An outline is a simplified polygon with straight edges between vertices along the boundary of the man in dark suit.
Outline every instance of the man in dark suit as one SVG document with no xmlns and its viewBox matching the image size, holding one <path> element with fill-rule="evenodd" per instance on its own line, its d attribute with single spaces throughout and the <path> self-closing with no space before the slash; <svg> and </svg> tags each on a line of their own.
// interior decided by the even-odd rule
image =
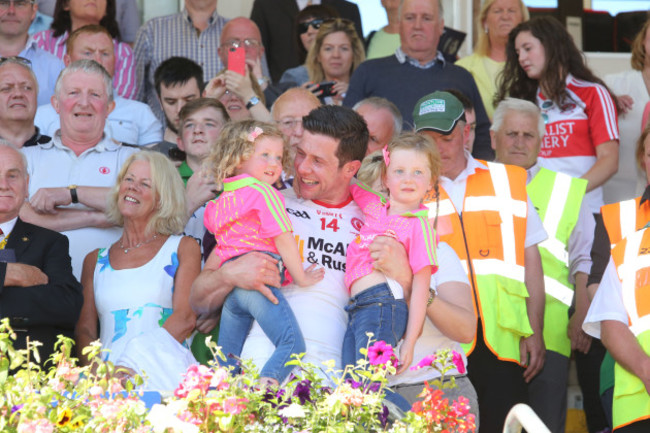
<svg viewBox="0 0 650 433">
<path fill-rule="evenodd" d="M 0 318 L 8 317 L 17 337 L 14 347 L 25 348 L 27 337 L 31 341 L 40 341 L 43 345 L 39 350 L 41 363 L 49 358 L 59 333 L 71 337 L 79 315 L 83 300 L 81 286 L 73 275 L 66 237 L 56 232 L 21 221 L 17 214 L 27 197 L 29 177 L 24 156 L 9 144 L 0 142 Z"/>
<path fill-rule="evenodd" d="M 252 7 L 251 19 L 256 23 L 260 30 L 263 44 L 265 48 L 269 70 L 273 81 L 277 82 L 285 70 L 299 65 L 297 43 L 295 32 L 295 20 L 299 10 L 299 3 L 303 9 L 307 3 L 307 0 L 255 0 Z M 331 7 L 338 11 L 341 17 L 353 21 L 362 41 L 363 35 L 359 10 L 357 5 L 345 0 L 321 0 L 321 4 Z"/>
</svg>

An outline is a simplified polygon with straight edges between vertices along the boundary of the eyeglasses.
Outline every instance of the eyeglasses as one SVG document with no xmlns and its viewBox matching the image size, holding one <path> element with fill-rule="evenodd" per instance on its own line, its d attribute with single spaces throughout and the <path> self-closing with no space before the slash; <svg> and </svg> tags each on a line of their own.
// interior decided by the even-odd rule
<svg viewBox="0 0 650 433">
<path fill-rule="evenodd" d="M 0 0 L 0 11 L 8 11 L 13 3 L 13 5 L 15 10 L 19 10 L 23 11 L 26 10 L 34 4 L 34 1 L 22 0 Z"/>
<path fill-rule="evenodd" d="M 299 34 L 303 34 L 307 32 L 309 30 L 309 26 L 311 26 L 316 30 L 318 30 L 325 20 L 321 18 L 317 18 L 309 21 L 303 22 L 298 23 L 298 28 Z"/>
<path fill-rule="evenodd" d="M 243 40 L 239 39 L 232 39 L 224 42 L 221 46 L 227 48 L 238 48 L 243 46 L 245 48 L 256 48 L 261 46 L 261 42 L 255 39 L 248 38 Z"/>
<path fill-rule="evenodd" d="M 0 65 L 4 64 L 5 63 L 17 63 L 27 67 L 31 69 L 32 65 L 32 61 L 28 59 L 20 56 L 10 56 L 8 57 L 0 57 Z M 4 2 L 0 0 L 0 11 Z"/>
</svg>

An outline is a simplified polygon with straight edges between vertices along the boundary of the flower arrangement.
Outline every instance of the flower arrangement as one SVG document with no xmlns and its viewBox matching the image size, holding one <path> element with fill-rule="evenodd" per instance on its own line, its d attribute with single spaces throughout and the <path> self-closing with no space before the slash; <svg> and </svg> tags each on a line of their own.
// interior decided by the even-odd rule
<svg viewBox="0 0 650 433">
<path fill-rule="evenodd" d="M 38 361 L 38 343 L 30 342 L 25 350 L 14 349 L 12 343 L 15 337 L 5 318 L 0 324 L 0 431 L 14 433 L 94 432 L 177 433 L 244 432 L 387 432 L 398 433 L 448 431 L 466 432 L 474 430 L 473 417 L 469 414 L 466 400 L 448 403 L 440 391 L 427 384 L 422 394 L 423 402 L 414 404 L 413 411 L 391 423 L 388 410 L 383 401 L 387 375 L 396 373 L 397 360 L 392 347 L 382 341 L 374 342 L 362 353 L 366 356 L 353 366 L 347 366 L 342 372 L 335 369 L 333 361 L 321 367 L 305 362 L 299 356 L 292 362 L 296 372 L 282 388 L 269 389 L 259 386 L 257 372 L 250 361 L 241 361 L 243 374 L 233 375 L 219 363 L 225 358 L 214 342 L 207 341 L 215 360 L 210 366 L 194 365 L 189 368 L 179 386 L 166 401 L 147 410 L 138 389 L 143 380 L 137 376 L 130 381 L 122 380 L 112 364 L 99 361 L 101 346 L 97 342 L 85 350 L 83 354 L 97 360 L 90 366 L 80 367 L 71 356 L 72 341 L 61 336 L 55 353 L 50 360 L 51 366 L 46 372 L 32 361 Z M 444 350 L 424 359 L 417 367 L 438 369 L 443 376 L 455 363 L 459 371 L 463 365 L 460 355 Z M 441 389 L 454 385 L 444 383 L 442 378 L 436 384 Z"/>
<path fill-rule="evenodd" d="M 38 342 L 28 342 L 26 349 L 19 350 L 14 348 L 12 342 L 16 337 L 9 326 L 8 319 L 3 319 L 0 323 L 0 426 L 1 432 L 34 433 L 73 432 L 131 432 L 140 433 L 150 431 L 142 422 L 147 409 L 134 388 L 141 381 L 127 382 L 124 387 L 110 364 L 98 363 L 95 368 L 78 366 L 70 354 L 73 341 L 61 336 L 56 346 L 58 350 L 49 361 L 52 366 L 46 373 L 34 361 L 39 362 Z M 96 358 L 101 348 L 98 343 L 88 347 L 84 353 Z"/>
</svg>

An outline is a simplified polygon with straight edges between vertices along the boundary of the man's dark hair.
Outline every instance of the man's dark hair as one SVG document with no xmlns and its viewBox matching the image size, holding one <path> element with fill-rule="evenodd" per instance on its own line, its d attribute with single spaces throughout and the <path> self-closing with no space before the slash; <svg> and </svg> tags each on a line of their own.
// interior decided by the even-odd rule
<svg viewBox="0 0 650 433">
<path fill-rule="evenodd" d="M 345 163 L 356 160 L 361 161 L 364 157 L 366 153 L 369 134 L 365 120 L 357 113 L 350 108 L 341 106 L 329 105 L 325 105 L 312 110 L 307 116 L 303 117 L 303 128 L 313 134 L 321 134 L 335 139 L 340 140 L 336 154 L 339 161 L 339 167 L 342 167 Z"/>
<path fill-rule="evenodd" d="M 475 110 L 474 104 L 472 102 L 465 94 L 460 91 L 456 89 L 448 88 L 450 89 L 446 89 L 443 91 L 449 93 L 452 95 L 457 98 L 463 107 L 464 111 L 471 110 Z"/>
<path fill-rule="evenodd" d="M 184 57 L 170 57 L 159 65 L 154 74 L 154 79 L 155 89 L 159 98 L 161 93 L 161 86 L 163 83 L 166 87 L 170 87 L 187 84 L 193 77 L 196 81 L 200 92 L 202 93 L 204 88 L 203 75 L 203 70 L 196 62 Z"/>
</svg>

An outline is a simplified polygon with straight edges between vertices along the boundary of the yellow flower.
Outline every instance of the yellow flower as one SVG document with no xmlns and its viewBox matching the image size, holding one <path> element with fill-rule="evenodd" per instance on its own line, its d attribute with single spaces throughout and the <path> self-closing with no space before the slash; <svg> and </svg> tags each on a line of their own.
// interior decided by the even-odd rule
<svg viewBox="0 0 650 433">
<path fill-rule="evenodd" d="M 66 426 L 70 421 L 72 417 L 72 411 L 68 408 L 64 408 L 58 412 L 57 426 L 62 427 Z"/>
</svg>

